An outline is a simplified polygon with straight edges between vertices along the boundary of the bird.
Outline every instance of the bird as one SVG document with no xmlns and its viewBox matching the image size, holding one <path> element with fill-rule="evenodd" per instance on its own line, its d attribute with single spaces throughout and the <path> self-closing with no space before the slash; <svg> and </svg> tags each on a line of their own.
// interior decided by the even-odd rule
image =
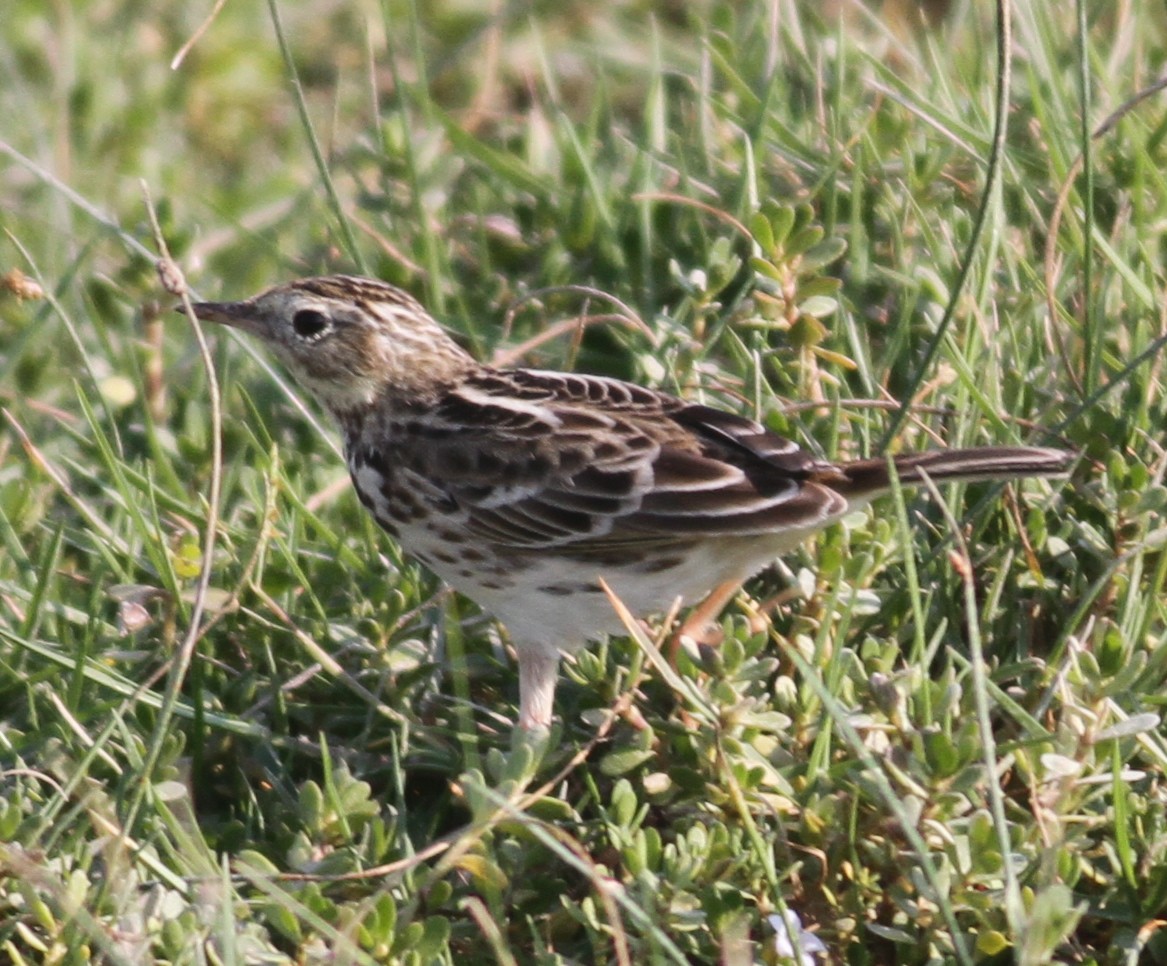
<svg viewBox="0 0 1167 966">
<path fill-rule="evenodd" d="M 256 336 L 333 418 L 343 436 L 345 459 L 358 499 L 402 549 L 506 626 L 519 664 L 519 732 L 545 733 L 551 724 L 560 660 L 601 636 L 626 630 L 607 594 L 608 587 L 637 618 L 669 610 L 677 601 L 725 603 L 742 582 L 820 530 L 892 488 L 892 472 L 885 457 L 831 462 L 747 417 L 612 377 L 528 368 L 497 368 L 474 359 L 409 293 L 378 279 L 332 274 L 293 280 L 241 301 L 193 303 L 195 317 Z M 892 458 L 899 484 L 1064 476 L 1075 455 L 1069 451 L 1038 446 L 991 446 L 910 452 Z"/>
</svg>

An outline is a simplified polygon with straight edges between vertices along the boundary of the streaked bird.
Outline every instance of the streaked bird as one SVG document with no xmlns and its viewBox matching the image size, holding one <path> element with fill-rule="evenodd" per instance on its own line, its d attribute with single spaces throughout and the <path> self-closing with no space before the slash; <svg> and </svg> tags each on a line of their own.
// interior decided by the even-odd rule
<svg viewBox="0 0 1167 966">
<path fill-rule="evenodd" d="M 359 499 L 402 548 L 506 625 L 517 654 L 520 674 L 520 728 L 543 729 L 551 722 L 559 660 L 600 635 L 624 629 L 599 581 L 605 581 L 636 616 L 667 610 L 676 599 L 724 601 L 740 583 L 806 538 L 890 488 L 888 462 L 881 458 L 835 463 L 820 459 L 753 420 L 617 379 L 521 368 L 500 370 L 478 362 L 454 342 L 413 297 L 384 282 L 347 275 L 295 280 L 243 301 L 197 303 L 196 316 L 256 335 L 333 416 L 342 430 L 348 467 Z M 930 451 L 894 457 L 895 473 L 902 484 L 1062 475 L 1074 454 L 1052 448 L 1004 446 Z"/>
</svg>

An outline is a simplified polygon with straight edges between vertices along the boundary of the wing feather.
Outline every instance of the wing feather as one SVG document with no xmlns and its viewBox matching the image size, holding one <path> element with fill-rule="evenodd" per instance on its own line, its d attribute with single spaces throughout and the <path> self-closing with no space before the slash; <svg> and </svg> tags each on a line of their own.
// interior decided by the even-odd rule
<svg viewBox="0 0 1167 966">
<path fill-rule="evenodd" d="M 813 478 L 827 466 L 754 421 L 616 380 L 533 370 L 485 371 L 453 390 L 422 420 L 411 424 L 413 438 L 400 448 L 414 469 L 431 480 L 466 513 L 469 533 L 508 548 L 541 549 L 579 556 L 603 554 L 626 548 L 688 544 L 698 535 L 746 536 L 784 528 L 813 528 L 844 512 L 846 500 Z"/>
</svg>

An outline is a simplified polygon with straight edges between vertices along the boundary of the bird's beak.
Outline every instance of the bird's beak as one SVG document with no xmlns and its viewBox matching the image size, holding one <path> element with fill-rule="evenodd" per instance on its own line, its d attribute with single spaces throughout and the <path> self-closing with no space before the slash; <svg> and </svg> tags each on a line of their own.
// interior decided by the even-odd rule
<svg viewBox="0 0 1167 966">
<path fill-rule="evenodd" d="M 263 326 L 255 317 L 253 303 L 246 301 L 241 302 L 195 302 L 192 306 L 195 315 L 200 321 L 214 322 L 259 335 L 263 335 Z M 175 311 L 183 311 L 183 306 L 177 306 Z"/>
</svg>

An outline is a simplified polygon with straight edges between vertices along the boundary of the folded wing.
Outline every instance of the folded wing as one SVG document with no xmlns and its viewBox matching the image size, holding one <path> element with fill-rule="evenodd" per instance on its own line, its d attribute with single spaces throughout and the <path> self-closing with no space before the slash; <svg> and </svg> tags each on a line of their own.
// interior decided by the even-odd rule
<svg viewBox="0 0 1167 966">
<path fill-rule="evenodd" d="M 819 526 L 846 511 L 846 500 L 828 485 L 838 471 L 751 420 L 615 380 L 526 370 L 488 371 L 450 391 L 411 431 L 424 436 L 405 448 L 419 472 L 438 485 L 468 515 L 468 529 L 476 536 L 506 548 L 561 552 L 573 556 L 610 555 L 626 548 L 688 543 L 695 537 L 753 535 L 770 530 Z"/>
</svg>

